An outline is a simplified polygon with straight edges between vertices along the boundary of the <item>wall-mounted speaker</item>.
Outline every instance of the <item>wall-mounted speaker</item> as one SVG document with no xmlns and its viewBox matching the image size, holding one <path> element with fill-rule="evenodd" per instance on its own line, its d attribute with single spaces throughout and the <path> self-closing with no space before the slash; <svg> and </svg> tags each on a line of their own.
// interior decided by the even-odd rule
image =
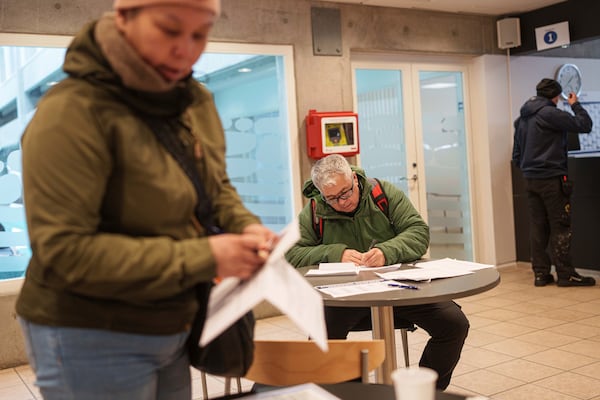
<svg viewBox="0 0 600 400">
<path fill-rule="evenodd" d="M 517 47 L 521 45 L 520 24 L 520 18 L 506 18 L 497 21 L 497 26 L 498 46 L 500 49 L 504 49 Z"/>
</svg>

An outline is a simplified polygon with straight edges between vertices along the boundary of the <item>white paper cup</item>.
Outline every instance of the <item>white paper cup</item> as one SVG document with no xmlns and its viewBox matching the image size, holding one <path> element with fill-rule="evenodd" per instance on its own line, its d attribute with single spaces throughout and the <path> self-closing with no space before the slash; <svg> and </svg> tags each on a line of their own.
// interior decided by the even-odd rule
<svg viewBox="0 0 600 400">
<path fill-rule="evenodd" d="M 410 367 L 394 370 L 391 375 L 395 391 L 395 396 L 396 400 L 435 400 L 435 384 L 438 376 L 437 372 L 431 369 L 422 367 Z"/>
</svg>

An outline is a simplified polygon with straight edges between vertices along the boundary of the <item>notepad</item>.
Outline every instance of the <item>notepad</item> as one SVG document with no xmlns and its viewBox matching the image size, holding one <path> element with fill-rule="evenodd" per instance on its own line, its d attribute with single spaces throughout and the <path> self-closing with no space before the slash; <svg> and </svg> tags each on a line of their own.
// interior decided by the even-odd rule
<svg viewBox="0 0 600 400">
<path fill-rule="evenodd" d="M 320 263 L 318 269 L 310 269 L 304 276 L 329 276 L 352 275 L 358 275 L 359 269 L 355 264 L 350 262 L 341 262 L 337 263 Z"/>
</svg>

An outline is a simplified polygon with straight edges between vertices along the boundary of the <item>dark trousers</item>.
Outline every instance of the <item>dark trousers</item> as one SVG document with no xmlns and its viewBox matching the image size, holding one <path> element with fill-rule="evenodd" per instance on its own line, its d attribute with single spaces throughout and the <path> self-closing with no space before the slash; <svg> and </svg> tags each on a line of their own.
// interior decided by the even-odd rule
<svg viewBox="0 0 600 400">
<path fill-rule="evenodd" d="M 453 302 L 443 302 L 439 303 L 414 306 L 394 307 L 394 320 L 399 321 L 403 319 L 411 322 L 422 328 L 431 336 L 422 354 L 419 365 L 433 369 L 438 373 L 437 388 L 443 391 L 449 384 L 452 373 L 459 360 L 463 345 L 468 333 L 469 323 L 466 317 L 457 304 Z M 350 307 L 331 307 L 325 306 L 325 317 L 329 339 L 345 339 L 349 331 L 372 330 L 370 308 Z"/>
<path fill-rule="evenodd" d="M 569 181 L 565 184 L 562 177 L 555 177 L 547 179 L 526 179 L 526 188 L 528 196 L 528 204 L 530 219 L 530 246 L 532 267 L 535 274 L 549 274 L 552 263 L 555 267 L 558 277 L 568 278 L 574 270 L 571 263 L 570 254 L 570 247 L 572 234 L 570 208 L 570 192 Z"/>
</svg>

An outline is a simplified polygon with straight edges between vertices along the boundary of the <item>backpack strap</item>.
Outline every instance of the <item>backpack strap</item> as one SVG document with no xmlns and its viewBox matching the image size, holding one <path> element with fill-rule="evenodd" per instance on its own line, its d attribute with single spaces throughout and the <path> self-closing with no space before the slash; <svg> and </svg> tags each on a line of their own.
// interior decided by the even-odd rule
<svg viewBox="0 0 600 400">
<path fill-rule="evenodd" d="M 322 218 L 318 217 L 316 213 L 316 202 L 315 198 L 311 198 L 310 200 L 311 204 L 311 209 L 312 223 L 313 229 L 320 241 L 322 239 L 323 235 L 323 222 Z"/>
<path fill-rule="evenodd" d="M 379 209 L 389 218 L 389 202 L 386 194 L 379 180 L 375 178 L 366 178 L 372 186 L 370 194 L 372 199 Z M 323 234 L 323 219 L 317 216 L 316 211 L 316 200 L 312 198 L 310 199 L 311 205 L 311 212 L 313 229 L 319 239 L 322 240 Z"/>
<path fill-rule="evenodd" d="M 379 209 L 389 218 L 389 204 L 388 199 L 382 185 L 378 179 L 374 178 L 367 178 L 370 183 L 371 183 L 372 187 L 370 194 L 372 199 Z"/>
</svg>

